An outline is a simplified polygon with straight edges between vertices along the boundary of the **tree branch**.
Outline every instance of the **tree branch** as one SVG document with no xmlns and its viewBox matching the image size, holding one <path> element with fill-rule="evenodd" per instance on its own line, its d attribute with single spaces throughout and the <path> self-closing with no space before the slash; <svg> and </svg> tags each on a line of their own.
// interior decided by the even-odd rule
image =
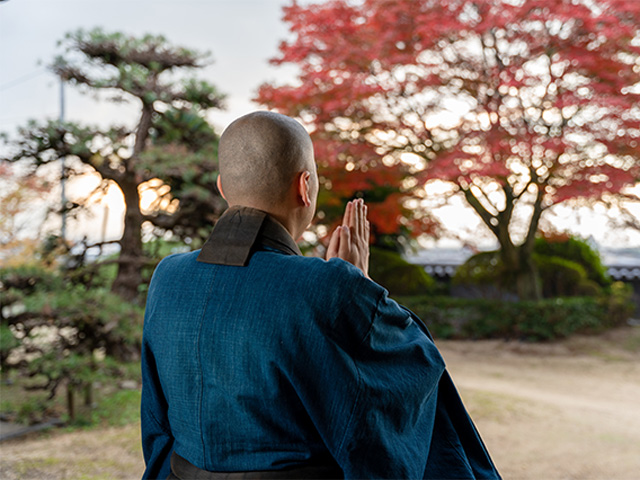
<svg viewBox="0 0 640 480">
<path fill-rule="evenodd" d="M 527 234 L 523 243 L 523 248 L 530 252 L 533 250 L 535 236 L 538 231 L 539 222 L 542 214 L 545 209 L 543 206 L 544 190 L 544 186 L 538 184 L 538 191 L 533 206 L 534 209 Z"/>
<path fill-rule="evenodd" d="M 467 201 L 470 205 L 478 214 L 481 218 L 485 224 L 496 237 L 499 238 L 499 231 L 497 225 L 494 225 L 496 218 L 484 207 L 480 201 L 471 190 L 470 188 L 461 187 L 461 191 L 462 191 Z"/>
</svg>

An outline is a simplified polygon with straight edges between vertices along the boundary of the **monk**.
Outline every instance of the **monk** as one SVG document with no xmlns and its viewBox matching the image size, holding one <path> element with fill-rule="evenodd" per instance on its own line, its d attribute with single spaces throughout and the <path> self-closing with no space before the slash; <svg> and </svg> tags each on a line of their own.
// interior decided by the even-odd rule
<svg viewBox="0 0 640 480">
<path fill-rule="evenodd" d="M 141 426 L 146 478 L 197 479 L 274 478 L 426 478 L 431 479 L 500 478 L 495 467 L 446 370 L 445 365 L 424 323 L 407 309 L 388 297 L 388 292 L 368 277 L 369 231 L 366 206 L 361 199 L 348 202 L 342 225 L 332 233 L 325 259 L 302 256 L 295 240 L 303 234 L 315 215 L 319 186 L 311 138 L 299 123 L 285 115 L 259 111 L 238 118 L 224 131 L 219 144 L 219 188 L 229 205 L 201 250 L 168 256 L 156 268 L 149 289 L 143 332 Z"/>
</svg>

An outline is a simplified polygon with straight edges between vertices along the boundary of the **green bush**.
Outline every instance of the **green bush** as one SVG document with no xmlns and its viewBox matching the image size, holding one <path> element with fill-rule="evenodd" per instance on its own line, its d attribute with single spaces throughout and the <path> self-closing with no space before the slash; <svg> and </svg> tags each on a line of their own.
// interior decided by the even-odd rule
<svg viewBox="0 0 640 480">
<path fill-rule="evenodd" d="M 541 237 L 535 239 L 534 254 L 550 257 L 557 257 L 574 262 L 582 266 L 588 279 L 596 283 L 601 286 L 608 286 L 612 282 L 605 268 L 602 263 L 599 253 L 589 245 L 587 241 L 574 237 L 570 237 L 555 241 Z"/>
<path fill-rule="evenodd" d="M 124 301 L 105 287 L 75 281 L 85 277 L 79 274 L 72 276 L 39 266 L 0 269 L 0 298 L 4 313 L 0 319 L 0 358 L 4 375 L 10 368 L 17 369 L 22 376 L 44 379 L 38 384 L 31 387 L 49 391 L 49 400 L 53 399 L 61 386 L 67 389 L 69 401 L 69 417 L 74 418 L 74 393 L 81 390 L 90 391 L 94 381 L 101 378 L 120 375 L 116 362 L 138 360 L 142 335 L 143 307 Z M 15 351 L 16 355 L 9 357 Z"/>
<path fill-rule="evenodd" d="M 568 296 L 599 296 L 602 292 L 602 288 L 609 286 L 611 282 L 597 252 L 590 247 L 588 243 L 580 239 L 570 238 L 559 241 L 550 241 L 543 238 L 537 238 L 532 258 L 540 279 L 544 299 Z M 453 284 L 472 286 L 485 298 L 493 296 L 491 292 L 512 293 L 515 280 L 504 268 L 499 251 L 488 251 L 474 255 L 458 268 L 453 279 Z"/>
<path fill-rule="evenodd" d="M 371 278 L 384 287 L 393 295 L 413 295 L 422 294 L 433 291 L 435 287 L 435 280 L 425 272 L 422 267 L 409 263 L 399 254 L 390 250 L 372 247 L 370 257 L 370 266 L 369 271 Z"/>
<path fill-rule="evenodd" d="M 20 345 L 20 341 L 16 338 L 14 334 L 8 326 L 0 323 L 0 368 L 4 367 L 4 362 L 5 358 L 9 355 L 12 350 Z"/>
<path fill-rule="evenodd" d="M 92 412 L 90 424 L 94 425 L 99 424 L 104 424 L 116 426 L 121 426 L 131 424 L 139 420 L 140 416 L 140 407 L 141 391 L 137 389 L 132 390 L 119 390 L 110 395 L 100 398 L 97 407 Z"/>
<path fill-rule="evenodd" d="M 503 299 L 507 297 L 515 295 L 514 287 L 516 281 L 512 273 L 506 271 L 503 264 L 499 251 L 488 251 L 486 252 L 481 252 L 469 258 L 463 265 L 459 266 L 452 279 L 452 285 L 457 286 L 472 287 L 476 294 L 482 298 L 496 298 Z"/>
<path fill-rule="evenodd" d="M 504 268 L 499 251 L 488 251 L 476 254 L 471 257 L 462 265 L 458 268 L 453 278 L 454 284 L 458 284 L 467 283 L 476 285 L 480 284 L 493 283 L 499 280 L 504 273 Z"/>
<path fill-rule="evenodd" d="M 509 302 L 484 299 L 465 299 L 449 297 L 415 296 L 400 297 L 399 301 L 419 316 L 427 325 L 435 337 L 442 338 L 475 339 L 500 338 L 539 341 L 563 338 L 575 333 L 598 332 L 624 323 L 633 311 L 630 289 L 625 285 L 621 285 L 617 282 L 609 295 L 597 297 L 581 297 L 546 299 L 538 301 Z"/>
<path fill-rule="evenodd" d="M 595 282 L 588 279 L 584 279 L 579 282 L 576 286 L 576 296 L 589 296 L 594 297 L 602 294 L 603 290 L 602 287 Z"/>
<path fill-rule="evenodd" d="M 567 296 L 575 296 L 582 293 L 586 296 L 591 292 L 594 296 L 602 292 L 598 284 L 588 279 L 585 268 L 579 263 L 560 257 L 534 254 L 533 258 L 540 276 L 543 290 L 543 296 L 547 298 Z"/>
</svg>

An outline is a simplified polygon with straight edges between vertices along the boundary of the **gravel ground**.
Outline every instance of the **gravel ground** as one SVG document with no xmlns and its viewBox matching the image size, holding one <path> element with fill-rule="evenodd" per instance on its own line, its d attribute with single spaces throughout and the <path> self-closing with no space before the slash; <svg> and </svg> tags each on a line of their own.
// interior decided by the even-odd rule
<svg viewBox="0 0 640 480">
<path fill-rule="evenodd" d="M 442 341 L 438 343 L 454 379 L 504 479 L 638 479 L 640 472 L 640 327 L 625 327 L 597 337 L 576 337 L 564 342 L 549 344 L 525 344 L 517 342 L 491 341 L 466 342 Z M 0 444 L 0 478 L 5 480 L 26 479 L 139 479 L 143 470 L 138 424 L 123 427 L 69 432 L 51 431 Z"/>
</svg>

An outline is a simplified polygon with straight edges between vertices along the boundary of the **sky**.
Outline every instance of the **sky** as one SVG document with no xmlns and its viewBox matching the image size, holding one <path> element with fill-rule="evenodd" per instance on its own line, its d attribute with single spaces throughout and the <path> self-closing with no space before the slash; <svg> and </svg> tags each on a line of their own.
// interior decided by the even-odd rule
<svg viewBox="0 0 640 480">
<path fill-rule="evenodd" d="M 101 27 L 106 31 L 119 31 L 136 35 L 147 33 L 163 35 L 173 44 L 211 53 L 212 62 L 198 72 L 199 77 L 212 83 L 227 96 L 225 111 L 212 110 L 207 117 L 219 133 L 234 119 L 261 107 L 250 100 L 263 82 L 288 83 L 295 81 L 296 71 L 294 66 L 272 66 L 267 61 L 277 54 L 279 43 L 288 37 L 287 27 L 282 20 L 282 8 L 290 0 L 183 0 L 171 2 L 160 0 L 112 0 L 107 2 L 94 0 L 5 0 L 0 3 L 0 131 L 15 136 L 16 128 L 31 119 L 41 120 L 58 118 L 60 111 L 60 88 L 58 79 L 45 68 L 63 50 L 56 44 L 69 31 Z M 101 126 L 124 121 L 130 126 L 138 120 L 135 105 L 118 105 L 99 101 L 68 86 L 65 90 L 65 119 Z M 640 246 L 640 234 L 631 232 L 611 232 L 603 218 L 584 210 L 581 215 L 559 209 L 557 220 L 561 226 L 570 225 L 573 231 L 584 237 L 593 237 L 599 244 L 611 246 Z M 117 239 L 121 232 L 123 208 L 119 193 L 113 189 L 105 200 L 87 216 L 70 225 L 70 234 L 77 238 L 86 234 L 94 240 L 102 240 L 99 225 L 106 224 L 106 239 Z M 478 234 L 483 228 L 475 214 L 455 202 L 435 212 L 455 234 L 477 243 L 491 243 L 491 236 Z M 67 186 L 72 194 L 80 195 L 90 185 L 90 179 Z"/>
<path fill-rule="evenodd" d="M 58 118 L 60 106 L 58 80 L 45 67 L 63 50 L 56 45 L 68 31 L 101 27 L 106 31 L 119 31 L 136 35 L 147 33 L 164 35 L 173 44 L 211 53 L 212 64 L 199 71 L 199 75 L 217 86 L 228 97 L 226 111 L 211 111 L 209 119 L 219 131 L 235 118 L 258 107 L 250 101 L 263 81 L 285 81 L 295 75 L 295 69 L 270 66 L 267 60 L 276 55 L 279 42 L 287 37 L 287 27 L 282 21 L 282 6 L 290 2 L 279 0 L 183 0 L 171 2 L 159 0 L 111 0 L 107 2 L 94 0 L 10 0 L 0 3 L 0 131 L 10 131 L 29 119 Z M 66 88 L 66 119 L 100 124 L 121 116 L 122 107 L 96 103 L 73 89 Z"/>
</svg>

